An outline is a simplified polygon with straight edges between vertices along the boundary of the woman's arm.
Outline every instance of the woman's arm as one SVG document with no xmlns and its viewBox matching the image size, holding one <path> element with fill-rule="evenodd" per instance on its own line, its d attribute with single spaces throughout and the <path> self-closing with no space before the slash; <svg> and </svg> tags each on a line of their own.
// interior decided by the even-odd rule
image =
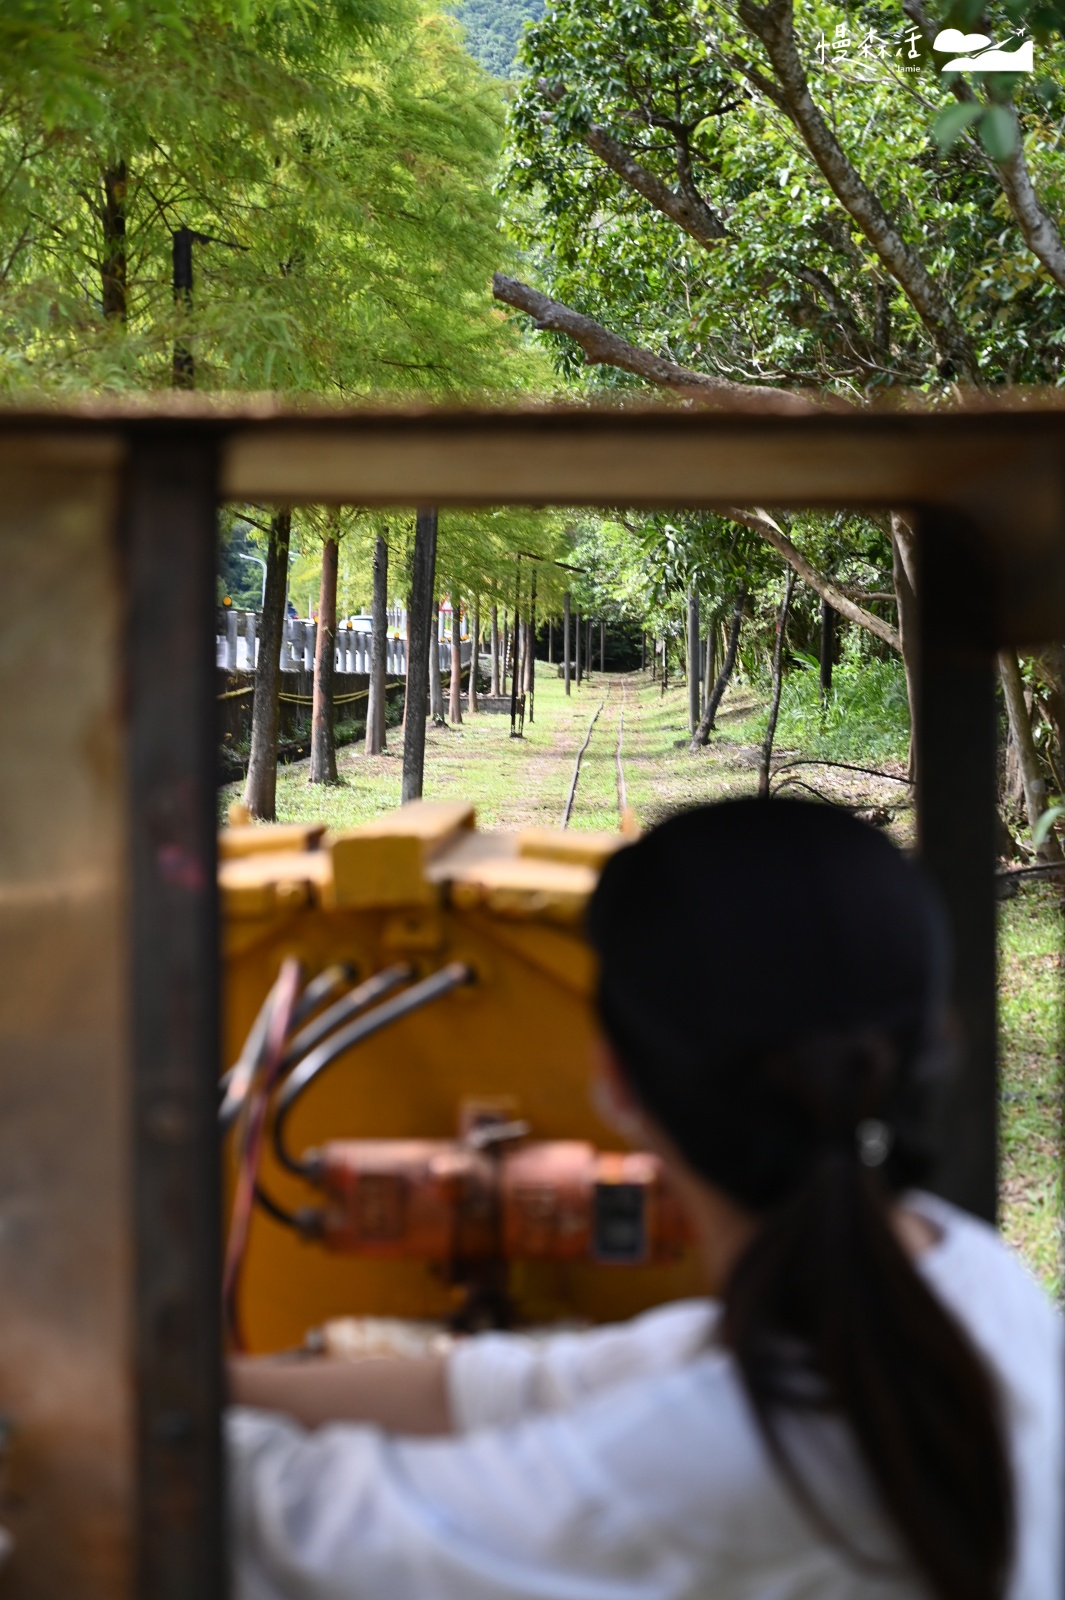
<svg viewBox="0 0 1065 1600">
<path fill-rule="evenodd" d="M 318 1357 L 296 1360 L 265 1357 L 233 1357 L 228 1360 L 229 1399 L 231 1404 L 285 1413 L 309 1429 L 336 1421 L 369 1423 L 398 1434 L 429 1436 L 449 1435 L 454 1432 L 447 1383 L 447 1357 L 430 1355 L 422 1357 L 368 1357 L 357 1362 Z"/>
</svg>

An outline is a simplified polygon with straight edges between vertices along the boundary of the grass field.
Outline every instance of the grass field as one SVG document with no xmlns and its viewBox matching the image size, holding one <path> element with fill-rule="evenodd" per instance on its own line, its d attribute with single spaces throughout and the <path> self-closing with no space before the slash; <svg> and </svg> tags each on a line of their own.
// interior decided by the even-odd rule
<svg viewBox="0 0 1065 1600">
<path fill-rule="evenodd" d="M 648 826 L 677 807 L 756 790 L 760 706 L 751 690 L 737 689 L 727 698 L 712 745 L 695 757 L 688 754 L 686 689 L 672 686 L 665 695 L 640 675 L 595 675 L 567 698 L 556 673 L 539 663 L 534 718 L 522 739 L 510 739 L 508 717 L 482 714 L 427 733 L 425 798 L 466 798 L 475 804 L 481 826 L 509 828 L 561 822 L 576 757 L 596 708 L 601 707 L 582 766 L 571 827 L 616 829 L 620 822 L 617 754 L 619 731 L 627 802 L 640 826 Z M 1050 1289 L 1062 1295 L 1062 915 L 1060 894 L 1046 884 L 1028 879 L 1000 913 L 1000 979 L 1002 1034 L 1002 1220 L 1004 1232 Z M 389 730 L 389 749 L 380 757 L 366 757 L 360 743 L 339 751 L 337 787 L 310 786 L 305 761 L 279 769 L 277 797 L 278 821 L 322 820 L 332 828 L 351 827 L 399 804 L 403 733 Z M 912 838 L 913 814 L 902 785 L 853 773 L 799 767 L 793 775 L 824 795 L 888 815 L 891 834 L 904 844 Z M 239 796 L 239 784 L 221 791 L 222 807 Z"/>
</svg>

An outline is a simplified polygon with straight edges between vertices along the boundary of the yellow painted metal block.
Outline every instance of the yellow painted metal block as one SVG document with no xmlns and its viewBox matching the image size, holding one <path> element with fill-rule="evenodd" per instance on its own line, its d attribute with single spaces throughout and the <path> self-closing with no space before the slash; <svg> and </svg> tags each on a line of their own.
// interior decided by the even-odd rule
<svg viewBox="0 0 1065 1600">
<path fill-rule="evenodd" d="M 603 830 L 588 830 L 572 831 L 542 827 L 529 827 L 518 832 L 518 854 L 523 857 L 586 865 L 600 870 L 615 852 L 631 840 L 622 834 Z"/>
<path fill-rule="evenodd" d="M 432 904 L 438 893 L 427 880 L 425 870 L 431 861 L 464 833 L 475 828 L 475 810 L 470 804 L 419 801 L 400 808 L 360 827 L 329 837 L 326 846 L 333 868 L 332 885 L 327 891 L 327 903 L 335 908 L 363 909 Z"/>
<path fill-rule="evenodd" d="M 227 827 L 220 832 L 218 843 L 219 855 L 222 860 L 276 852 L 308 851 L 316 848 L 326 830 L 325 824 L 247 824 Z"/>
<path fill-rule="evenodd" d="M 313 850 L 299 851 L 271 851 L 258 855 L 246 855 L 220 861 L 219 886 L 224 915 L 228 918 L 267 917 L 279 910 L 291 910 L 309 903 L 313 898 L 320 901 L 331 884 L 331 862 L 326 854 Z"/>
</svg>

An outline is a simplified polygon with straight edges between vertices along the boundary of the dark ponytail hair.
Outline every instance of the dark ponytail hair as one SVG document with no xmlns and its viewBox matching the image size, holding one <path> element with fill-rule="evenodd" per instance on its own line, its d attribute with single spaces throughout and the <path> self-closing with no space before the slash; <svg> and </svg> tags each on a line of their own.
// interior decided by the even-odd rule
<svg viewBox="0 0 1065 1600">
<path fill-rule="evenodd" d="M 1012 1484 L 994 1380 L 964 1330 L 932 1292 L 897 1238 L 889 1211 L 895 1196 L 928 1173 L 932 1125 L 946 1058 L 947 940 L 939 905 L 922 876 L 883 836 L 831 807 L 780 800 L 729 802 L 680 814 L 610 860 L 592 902 L 589 930 L 600 957 L 600 1014 L 635 1092 L 696 1172 L 758 1216 L 761 1225 L 725 1287 L 721 1337 L 732 1351 L 766 1445 L 794 1494 L 825 1536 L 862 1564 L 877 1564 L 835 1527 L 789 1453 L 782 1419 L 798 1410 L 834 1410 L 845 1418 L 909 1558 L 940 1600 L 1003 1600 L 1013 1542 Z M 632 934 L 647 925 L 671 930 L 669 948 Z"/>
</svg>

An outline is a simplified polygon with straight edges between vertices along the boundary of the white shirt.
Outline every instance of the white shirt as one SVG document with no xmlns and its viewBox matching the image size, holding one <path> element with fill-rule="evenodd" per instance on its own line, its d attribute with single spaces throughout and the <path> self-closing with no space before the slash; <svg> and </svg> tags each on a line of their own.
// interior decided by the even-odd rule
<svg viewBox="0 0 1065 1600">
<path fill-rule="evenodd" d="M 869 1575 L 826 1541 L 800 1510 L 769 1459 L 729 1353 L 713 1344 L 716 1304 L 695 1300 L 662 1307 L 624 1325 L 534 1341 L 518 1335 L 483 1335 L 459 1345 L 448 1361 L 450 1396 L 458 1437 L 427 1441 L 392 1437 L 370 1427 L 340 1424 L 309 1432 L 279 1415 L 237 1409 L 227 1417 L 235 1600 L 916 1600 L 928 1593 L 917 1577 Z M 919 1194 L 908 1201 L 940 1229 L 940 1240 L 920 1258 L 925 1278 L 963 1324 L 998 1376 L 1005 1397 L 1018 1498 L 1019 1542 L 1009 1600 L 1062 1600 L 1064 1341 L 1061 1321 L 1033 1279 L 992 1229 L 941 1201 Z M 897 1547 L 844 1424 L 816 1414 L 789 1421 L 790 1443 L 823 1508 L 854 1546 L 898 1562 Z"/>
</svg>

